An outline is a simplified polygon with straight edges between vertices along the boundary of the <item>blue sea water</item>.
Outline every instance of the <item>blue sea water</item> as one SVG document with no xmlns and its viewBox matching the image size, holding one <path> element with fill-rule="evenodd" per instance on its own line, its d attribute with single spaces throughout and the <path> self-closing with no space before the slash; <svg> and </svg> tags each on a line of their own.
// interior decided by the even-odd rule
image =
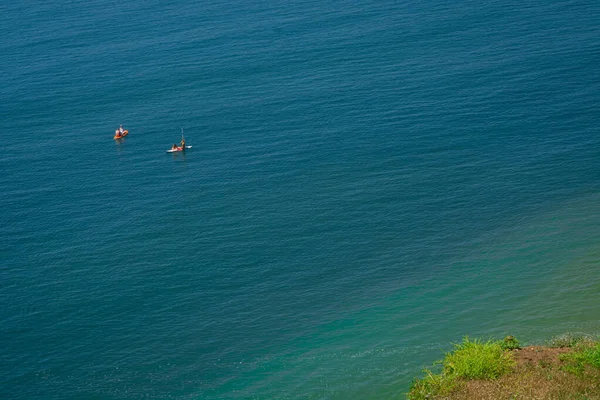
<svg viewBox="0 0 600 400">
<path fill-rule="evenodd" d="M 403 399 L 411 380 L 465 335 L 496 338 L 510 333 L 526 343 L 539 343 L 565 331 L 600 335 L 599 279 L 600 233 L 600 3 L 589 1 L 397 1 L 195 2 L 187 0 L 114 2 L 84 1 L 13 2 L 0 5 L 0 128 L 3 133 L 0 184 L 0 398 L 194 399 Z M 164 153 L 180 137 L 182 127 L 191 149 L 184 154 Z M 120 123 L 131 133 L 119 143 L 111 137 Z"/>
</svg>

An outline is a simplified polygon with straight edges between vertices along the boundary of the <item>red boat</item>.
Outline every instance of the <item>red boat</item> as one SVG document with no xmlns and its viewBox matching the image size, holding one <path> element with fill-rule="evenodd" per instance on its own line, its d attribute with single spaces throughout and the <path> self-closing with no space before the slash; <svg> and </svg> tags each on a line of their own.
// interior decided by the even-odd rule
<svg viewBox="0 0 600 400">
<path fill-rule="evenodd" d="M 128 130 L 124 130 L 121 134 L 121 132 L 118 128 L 115 133 L 114 139 L 117 140 L 117 139 L 121 139 L 128 135 Z"/>
</svg>

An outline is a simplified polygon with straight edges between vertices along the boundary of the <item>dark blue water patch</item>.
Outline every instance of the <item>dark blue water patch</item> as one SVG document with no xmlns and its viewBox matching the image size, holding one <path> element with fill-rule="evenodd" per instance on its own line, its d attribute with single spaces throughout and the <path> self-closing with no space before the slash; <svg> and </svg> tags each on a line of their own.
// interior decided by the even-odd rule
<svg viewBox="0 0 600 400">
<path fill-rule="evenodd" d="M 542 318 L 533 311 L 553 312 L 536 292 L 550 283 L 539 278 L 561 272 L 570 259 L 583 259 L 594 231 L 575 216 L 557 227 L 526 230 L 536 216 L 561 215 L 561 206 L 598 190 L 598 94 L 596 5 L 569 1 L 528 4 L 509 2 L 444 4 L 344 3 L 328 5 L 309 0 L 290 5 L 211 2 L 199 5 L 181 1 L 112 5 L 96 1 L 83 4 L 6 5 L 0 16 L 8 33 L 0 38 L 2 130 L 19 133 L 0 158 L 0 201 L 2 340 L 10 344 L 1 355 L 5 397 L 130 397 L 282 398 L 293 397 L 347 398 L 349 393 L 379 398 L 399 393 L 452 335 L 519 330 L 535 340 L 534 326 L 564 315 L 580 315 L 568 321 L 594 330 L 593 322 L 569 308 L 585 309 L 585 300 L 571 301 L 568 292 L 582 288 L 570 281 L 555 315 Z M 168 155 L 164 151 L 181 138 L 181 127 L 193 148 L 185 154 Z M 131 131 L 120 143 L 111 138 L 119 123 Z M 558 240 L 570 224 L 580 227 L 572 240 Z M 527 276 L 517 284 L 503 280 L 503 275 Z M 594 210 L 575 202 L 583 215 Z M 549 246 L 539 245 L 532 237 L 543 237 Z M 558 265 L 539 257 L 546 252 Z"/>
</svg>

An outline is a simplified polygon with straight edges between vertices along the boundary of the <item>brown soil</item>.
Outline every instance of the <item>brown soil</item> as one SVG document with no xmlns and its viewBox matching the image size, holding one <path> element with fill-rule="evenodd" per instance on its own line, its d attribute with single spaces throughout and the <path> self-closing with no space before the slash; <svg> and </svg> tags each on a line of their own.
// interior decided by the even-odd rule
<svg viewBox="0 0 600 400">
<path fill-rule="evenodd" d="M 559 357 L 560 354 L 564 354 L 573 350 L 569 348 L 551 348 L 539 346 L 529 346 L 512 351 L 514 359 L 517 363 L 517 367 L 521 367 L 530 364 L 543 366 L 544 365 L 557 365 L 561 364 Z"/>
<path fill-rule="evenodd" d="M 474 380 L 466 382 L 449 396 L 440 398 L 456 400 L 484 399 L 493 400 L 507 399 L 514 400 L 561 400 L 565 399 L 582 400 L 600 400 L 600 372 L 596 370 L 588 373 L 583 377 L 578 377 L 563 370 L 564 363 L 558 358 L 562 354 L 572 352 L 571 348 L 550 348 L 538 346 L 528 346 L 521 349 L 511 351 L 517 364 L 514 372 L 501 377 L 497 380 L 483 381 Z"/>
</svg>

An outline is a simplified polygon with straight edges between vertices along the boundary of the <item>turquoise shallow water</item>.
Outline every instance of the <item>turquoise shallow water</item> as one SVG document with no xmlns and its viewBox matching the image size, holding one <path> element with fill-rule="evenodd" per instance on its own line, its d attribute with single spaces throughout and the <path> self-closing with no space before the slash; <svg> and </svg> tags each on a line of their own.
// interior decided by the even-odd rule
<svg viewBox="0 0 600 400">
<path fill-rule="evenodd" d="M 512 1 L 402 4 L 391 1 L 326 3 L 306 0 L 292 4 L 228 2 L 177 2 L 54 2 L 1 5 L 0 19 L 6 33 L 0 37 L 0 126 L 5 138 L 0 163 L 0 398 L 200 398 L 204 399 L 291 398 L 334 399 L 403 398 L 412 378 L 464 335 L 499 337 L 511 333 L 526 343 L 538 343 L 565 331 L 600 335 L 598 260 L 600 232 L 598 108 L 600 97 L 598 5 L 593 2 L 556 1 L 522 4 Z M 164 153 L 179 138 L 181 126 L 192 149 L 184 155 Z M 120 144 L 111 137 L 120 123 L 131 132 Z"/>
</svg>

